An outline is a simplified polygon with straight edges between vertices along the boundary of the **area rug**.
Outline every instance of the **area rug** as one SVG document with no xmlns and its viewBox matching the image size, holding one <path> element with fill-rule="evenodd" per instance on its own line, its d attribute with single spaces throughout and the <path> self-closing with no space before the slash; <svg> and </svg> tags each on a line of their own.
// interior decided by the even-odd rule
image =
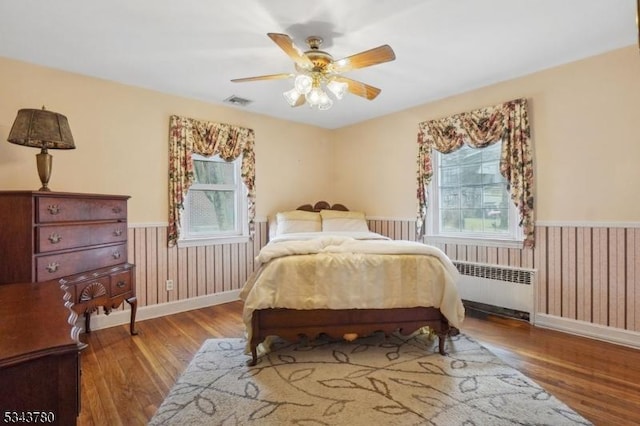
<svg viewBox="0 0 640 426">
<path fill-rule="evenodd" d="M 462 334 L 447 340 L 447 357 L 437 353 L 437 343 L 426 334 L 418 334 L 410 337 L 390 336 L 379 334 L 349 342 L 321 339 L 305 344 L 293 344 L 280 340 L 275 341 L 254 367 L 248 367 L 244 339 L 210 339 L 205 342 L 151 420 L 150 425 L 448 425 L 590 425 L 588 421 L 522 374 L 508 366 L 474 340 Z"/>
</svg>

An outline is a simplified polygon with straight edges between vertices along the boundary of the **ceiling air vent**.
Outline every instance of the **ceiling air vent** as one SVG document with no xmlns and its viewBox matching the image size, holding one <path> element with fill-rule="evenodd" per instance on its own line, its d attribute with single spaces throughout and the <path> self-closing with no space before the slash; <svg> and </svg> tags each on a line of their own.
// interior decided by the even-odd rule
<svg viewBox="0 0 640 426">
<path fill-rule="evenodd" d="M 224 102 L 234 105 L 243 107 L 248 105 L 253 102 L 253 101 L 233 95 L 224 100 Z"/>
</svg>

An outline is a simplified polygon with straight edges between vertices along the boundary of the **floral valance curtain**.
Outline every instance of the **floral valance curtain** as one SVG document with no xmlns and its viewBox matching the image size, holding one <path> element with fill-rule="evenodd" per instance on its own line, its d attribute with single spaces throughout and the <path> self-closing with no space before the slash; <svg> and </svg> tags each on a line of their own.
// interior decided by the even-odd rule
<svg viewBox="0 0 640 426">
<path fill-rule="evenodd" d="M 534 242 L 533 162 L 526 99 L 517 99 L 505 103 L 426 122 L 419 123 L 418 141 L 419 147 L 418 155 L 417 188 L 418 207 L 417 228 L 419 235 L 423 235 L 427 208 L 426 189 L 431 180 L 433 174 L 431 156 L 433 148 L 442 153 L 450 153 L 462 147 L 464 143 L 477 148 L 485 147 L 502 140 L 500 171 L 507 181 L 511 198 L 519 212 L 520 222 L 525 238 L 524 243 L 525 247 L 533 247 Z"/>
<path fill-rule="evenodd" d="M 181 215 L 184 209 L 184 199 L 190 187 L 194 181 L 192 154 L 207 156 L 219 155 L 226 161 L 232 161 L 242 154 L 241 177 L 248 191 L 248 215 L 250 235 L 253 236 L 254 230 L 253 223 L 255 215 L 255 173 L 254 130 L 232 125 L 197 120 L 173 115 L 170 119 L 169 144 L 169 219 L 168 246 L 174 246 L 178 239 L 180 232 Z"/>
</svg>

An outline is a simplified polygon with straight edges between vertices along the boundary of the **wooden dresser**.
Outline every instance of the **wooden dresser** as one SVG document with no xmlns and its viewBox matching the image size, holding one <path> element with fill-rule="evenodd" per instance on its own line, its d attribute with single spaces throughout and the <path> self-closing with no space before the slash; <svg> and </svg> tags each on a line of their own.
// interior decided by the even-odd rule
<svg viewBox="0 0 640 426">
<path fill-rule="evenodd" d="M 38 283 L 24 283 L 0 285 L 0 370 L 0 412 L 3 424 L 36 424 L 75 425 L 80 409 L 80 350 L 85 346 L 78 341 L 79 329 L 75 327 L 77 313 L 71 310 L 70 295 L 56 280 Z"/>
<path fill-rule="evenodd" d="M 0 191 L 0 222 L 2 226 L 0 237 L 0 284 L 20 282 L 41 282 L 57 279 L 68 286 L 74 311 L 85 316 L 85 331 L 90 332 L 90 315 L 101 306 L 107 314 L 126 300 L 131 306 L 130 332 L 135 335 L 135 318 L 137 306 L 134 265 L 127 263 L 127 204 L 128 196 L 35 191 Z"/>
</svg>

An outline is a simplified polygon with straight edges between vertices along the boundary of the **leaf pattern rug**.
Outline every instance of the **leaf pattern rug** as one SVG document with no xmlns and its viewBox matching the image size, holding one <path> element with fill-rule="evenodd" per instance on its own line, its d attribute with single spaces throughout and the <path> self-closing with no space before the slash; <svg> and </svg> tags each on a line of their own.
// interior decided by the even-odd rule
<svg viewBox="0 0 640 426">
<path fill-rule="evenodd" d="M 522 374 L 505 364 L 474 340 L 462 334 L 447 340 L 447 357 L 437 353 L 437 342 L 428 335 L 418 333 L 409 337 L 397 335 L 387 337 L 377 334 L 350 342 L 320 339 L 305 344 L 291 343 L 276 339 L 255 367 L 248 367 L 244 339 L 210 339 L 205 342 L 151 420 L 150 425 L 441 425 L 447 426 L 460 425 L 590 425 L 588 421 Z"/>
</svg>

